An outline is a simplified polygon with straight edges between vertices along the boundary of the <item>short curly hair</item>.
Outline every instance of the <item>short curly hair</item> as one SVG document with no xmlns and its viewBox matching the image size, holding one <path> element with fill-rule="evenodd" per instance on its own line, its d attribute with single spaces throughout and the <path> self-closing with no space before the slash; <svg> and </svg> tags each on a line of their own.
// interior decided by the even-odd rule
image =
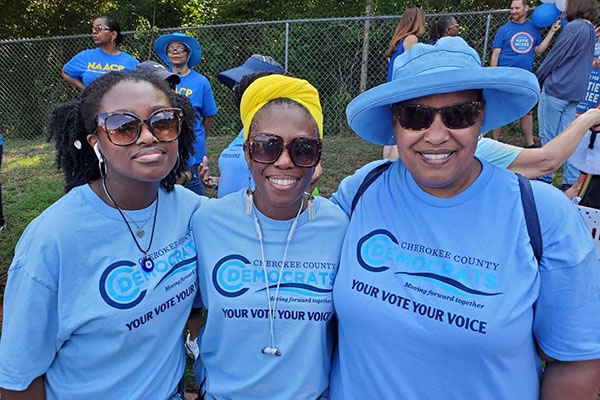
<svg viewBox="0 0 600 400">
<path fill-rule="evenodd" d="M 82 91 L 79 100 L 62 103 L 55 107 L 50 115 L 47 136 L 48 141 L 54 141 L 56 150 L 56 167 L 64 172 L 65 184 L 65 192 L 70 191 L 74 187 L 88 183 L 101 177 L 97 159 L 92 147 L 87 145 L 87 136 L 96 130 L 96 118 L 102 99 L 109 90 L 119 83 L 128 81 L 149 83 L 165 95 L 173 107 L 182 108 L 184 116 L 178 141 L 179 162 L 176 166 L 160 183 L 168 191 L 173 190 L 177 176 L 186 169 L 188 159 L 194 152 L 193 144 L 195 139 L 194 127 L 195 117 L 193 109 L 187 98 L 174 92 L 165 81 L 153 74 L 139 71 L 131 72 L 113 72 L 106 74 L 94 81 Z M 77 141 L 81 144 L 79 149 L 74 145 Z"/>
</svg>

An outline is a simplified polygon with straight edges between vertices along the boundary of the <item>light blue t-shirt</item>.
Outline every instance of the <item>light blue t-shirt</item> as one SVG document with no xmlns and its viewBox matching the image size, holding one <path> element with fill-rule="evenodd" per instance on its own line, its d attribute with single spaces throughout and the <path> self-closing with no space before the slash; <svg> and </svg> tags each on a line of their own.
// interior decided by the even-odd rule
<svg viewBox="0 0 600 400">
<path fill-rule="evenodd" d="M 198 249 L 198 259 L 201 302 L 208 310 L 206 324 L 199 338 L 200 354 L 195 366 L 196 377 L 199 382 L 205 377 L 203 389 L 207 392 L 205 399 L 234 400 L 315 400 L 328 386 L 333 341 L 332 320 L 333 313 L 332 292 L 333 281 L 339 264 L 339 255 L 347 221 L 346 215 L 328 200 L 316 196 L 314 200 L 316 218 L 310 221 L 306 210 L 300 214 L 295 232 L 291 241 L 282 274 L 274 327 L 275 346 L 282 352 L 280 357 L 264 354 L 260 351 L 269 344 L 270 327 L 261 248 L 252 216 L 245 213 L 245 190 L 221 198 L 209 201 L 193 217 L 192 226 Z M 273 220 L 256 211 L 264 240 L 264 251 L 270 294 L 274 299 L 281 264 L 292 220 Z"/>
<path fill-rule="evenodd" d="M 221 153 L 218 160 L 218 167 L 220 172 L 220 176 L 218 190 L 218 197 L 220 198 L 230 193 L 236 192 L 243 188 L 248 188 L 248 180 L 250 176 L 250 186 L 253 190 L 255 185 L 253 179 L 249 172 L 248 165 L 245 159 L 243 147 L 244 141 L 244 133 L 243 128 L 236 137 Z"/>
<path fill-rule="evenodd" d="M 68 62 L 62 67 L 66 74 L 73 78 L 82 80 L 84 87 L 88 86 L 92 81 L 109 72 L 114 71 L 131 71 L 140 62 L 127 53 L 122 51 L 116 55 L 111 55 L 104 52 L 101 48 L 97 47 L 98 48 L 85 50 L 77 54 Z"/>
<path fill-rule="evenodd" d="M 155 264 L 153 272 L 145 273 L 138 264 L 142 256 L 118 211 L 105 204 L 86 184 L 73 189 L 46 210 L 27 227 L 17 245 L 4 296 L 4 314 L 0 347 L 0 387 L 15 390 L 25 390 L 33 379 L 45 374 L 46 395 L 48 400 L 166 399 L 173 393 L 183 374 L 186 360 L 181 335 L 197 291 L 196 253 L 190 225 L 191 216 L 204 199 L 177 185 L 170 194 L 160 189 L 157 219 L 153 241 L 149 253 Z M 125 211 L 128 218 L 140 224 L 155 212 L 153 203 L 145 210 Z M 146 248 L 151 236 L 151 219 L 145 226 L 145 236 L 139 240 L 142 248 Z"/>
<path fill-rule="evenodd" d="M 332 399 L 478 399 L 534 400 L 539 398 L 540 365 L 536 352 L 536 342 L 547 355 L 562 361 L 600 359 L 600 268 L 588 230 L 573 204 L 557 189 L 540 182 L 532 181 L 543 240 L 543 257 L 539 266 L 534 256 L 527 231 L 517 178 L 514 174 L 483 161 L 481 174 L 466 190 L 450 198 L 433 197 L 421 189 L 400 161 L 396 162 L 363 193 L 352 216 L 344 242 L 334 289 L 334 303 L 338 317 L 339 349 L 335 354 L 330 385 Z M 343 181 L 332 199 L 348 211 L 355 192 L 365 176 L 376 164 L 372 163 Z"/>
<path fill-rule="evenodd" d="M 523 149 L 515 146 L 484 137 L 478 140 L 475 155 L 478 158 L 483 159 L 499 167 L 507 169 L 518 156 Z"/>
<path fill-rule="evenodd" d="M 206 155 L 206 142 L 205 131 L 202 118 L 214 116 L 217 112 L 217 107 L 210 83 L 205 76 L 195 71 L 191 70 L 186 76 L 180 76 L 181 82 L 176 87 L 176 92 L 189 98 L 195 112 L 196 119 L 194 128 L 196 136 L 194 144 L 195 155 L 189 158 L 188 165 L 190 166 L 201 163 L 204 155 Z"/>
<path fill-rule="evenodd" d="M 540 31 L 530 20 L 526 20 L 523 24 L 511 21 L 500 27 L 495 36 L 493 44 L 493 49 L 497 48 L 501 49 L 498 61 L 498 66 L 516 67 L 532 71 L 533 62 L 535 55 L 535 47 L 541 43 L 542 39 Z"/>
</svg>

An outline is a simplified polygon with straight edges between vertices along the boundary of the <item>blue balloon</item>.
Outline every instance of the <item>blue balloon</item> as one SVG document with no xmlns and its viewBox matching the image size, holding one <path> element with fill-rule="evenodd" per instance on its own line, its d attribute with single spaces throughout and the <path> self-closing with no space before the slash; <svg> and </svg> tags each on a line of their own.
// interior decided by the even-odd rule
<svg viewBox="0 0 600 400">
<path fill-rule="evenodd" d="M 544 3 L 536 7 L 532 15 L 532 21 L 535 26 L 539 28 L 544 28 L 548 27 L 554 23 L 557 19 L 560 13 L 557 7 L 553 4 L 548 3 Z"/>
<path fill-rule="evenodd" d="M 562 18 L 561 19 L 561 27 L 563 28 L 568 24 L 568 20 L 564 17 Z"/>
</svg>

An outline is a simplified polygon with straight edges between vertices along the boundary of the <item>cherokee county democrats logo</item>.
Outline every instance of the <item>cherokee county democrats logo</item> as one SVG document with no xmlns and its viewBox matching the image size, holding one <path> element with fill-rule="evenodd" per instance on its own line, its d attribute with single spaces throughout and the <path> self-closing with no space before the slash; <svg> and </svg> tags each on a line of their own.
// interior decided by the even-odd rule
<svg viewBox="0 0 600 400">
<path fill-rule="evenodd" d="M 128 309 L 134 307 L 142 301 L 148 290 L 154 290 L 163 282 L 186 271 L 195 270 L 196 266 L 196 260 L 195 256 L 184 260 L 180 257 L 169 257 L 165 259 L 158 259 L 154 260 L 154 269 L 150 272 L 146 272 L 136 263 L 126 260 L 116 262 L 110 265 L 103 273 L 100 279 L 99 286 L 100 293 L 104 301 L 109 305 L 118 309 Z M 156 277 L 161 277 L 156 283 Z"/>
<path fill-rule="evenodd" d="M 234 254 L 222 258 L 216 264 L 213 270 L 212 277 L 213 284 L 218 293 L 226 297 L 237 297 L 243 295 L 252 287 L 260 286 L 256 292 L 266 291 L 265 283 L 268 279 L 269 288 L 276 288 L 279 281 L 279 274 L 282 274 L 281 278 L 280 291 L 292 292 L 310 296 L 322 296 L 331 294 L 333 281 L 335 274 L 335 270 L 307 270 L 303 268 L 290 269 L 275 267 L 267 268 L 267 277 L 261 265 L 253 265 L 245 256 Z"/>
<path fill-rule="evenodd" d="M 528 53 L 532 49 L 534 41 L 532 35 L 526 32 L 518 32 L 512 36 L 510 42 L 511 47 L 514 52 L 520 54 Z"/>
<path fill-rule="evenodd" d="M 357 244 L 357 260 L 360 266 L 368 271 L 378 273 L 390 270 L 395 271 L 394 274 L 406 276 L 432 283 L 449 292 L 461 295 L 467 294 L 477 296 L 494 296 L 502 293 L 496 291 L 498 288 L 497 275 L 496 271 L 463 264 L 463 259 L 468 257 L 451 256 L 449 252 L 441 250 L 427 248 L 423 246 L 423 250 L 419 252 L 411 251 L 410 246 L 407 242 L 400 243 L 393 234 L 383 228 L 371 232 L 360 239 Z M 442 257 L 437 253 L 443 253 Z"/>
</svg>

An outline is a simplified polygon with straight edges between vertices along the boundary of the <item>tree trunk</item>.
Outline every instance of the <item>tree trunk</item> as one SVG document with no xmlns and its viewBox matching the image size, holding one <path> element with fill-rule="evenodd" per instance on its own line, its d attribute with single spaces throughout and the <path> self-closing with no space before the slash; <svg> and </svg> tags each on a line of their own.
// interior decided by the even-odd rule
<svg viewBox="0 0 600 400">
<path fill-rule="evenodd" d="M 364 24 L 363 45 L 362 51 L 361 66 L 360 89 L 361 93 L 365 91 L 367 86 L 368 66 L 369 42 L 370 25 L 371 21 L 370 19 L 366 19 Z M 372 10 L 373 0 L 366 0 L 365 15 L 369 18 L 372 14 Z"/>
</svg>

